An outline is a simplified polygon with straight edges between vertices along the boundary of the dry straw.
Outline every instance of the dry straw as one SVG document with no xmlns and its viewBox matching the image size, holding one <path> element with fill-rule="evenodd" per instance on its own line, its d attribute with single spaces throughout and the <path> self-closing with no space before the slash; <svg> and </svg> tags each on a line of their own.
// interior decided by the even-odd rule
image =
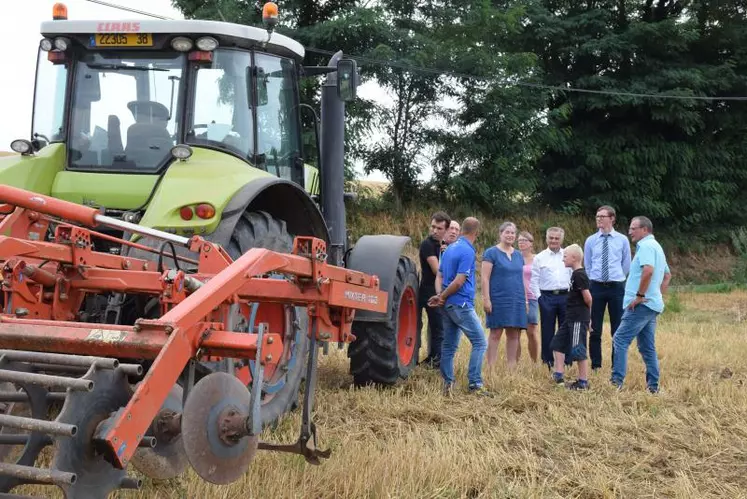
<svg viewBox="0 0 747 499">
<path fill-rule="evenodd" d="M 503 347 L 495 370 L 487 374 L 487 385 L 497 396 L 489 400 L 468 395 L 464 384 L 468 351 L 466 340 L 457 357 L 457 377 L 462 383 L 453 399 L 441 396 L 439 374 L 421 367 L 410 380 L 391 390 L 352 389 L 344 351 L 322 358 L 316 416 L 322 447 L 331 447 L 334 455 L 320 466 L 306 465 L 300 456 L 260 453 L 243 479 L 227 487 L 214 487 L 191 474 L 165 483 L 147 482 L 143 491 L 116 496 L 144 498 L 227 498 L 250 497 L 297 498 L 468 498 L 536 497 L 625 498 L 633 497 L 712 498 L 747 498 L 747 325 L 738 319 L 736 309 L 747 310 L 747 293 L 737 291 L 730 294 L 684 294 L 679 297 L 681 312 L 662 316 L 657 337 L 662 368 L 662 393 L 656 397 L 646 393 L 642 365 L 634 345 L 630 353 L 630 376 L 622 393 L 608 387 L 608 356 L 603 371 L 591 377 L 591 392 L 578 393 L 556 388 L 550 383 L 547 369 L 529 363 L 525 343 L 518 373 L 505 372 Z M 262 438 L 286 442 L 295 441 L 301 417 L 297 412 L 286 418 L 274 432 L 267 431 Z M 609 332 L 605 331 L 604 353 L 609 352 Z M 42 492 L 29 486 L 15 493 Z"/>
</svg>

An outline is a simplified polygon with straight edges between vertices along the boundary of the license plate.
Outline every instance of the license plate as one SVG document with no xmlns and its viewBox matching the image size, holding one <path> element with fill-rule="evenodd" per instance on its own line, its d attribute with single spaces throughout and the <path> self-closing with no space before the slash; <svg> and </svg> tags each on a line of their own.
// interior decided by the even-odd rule
<svg viewBox="0 0 747 499">
<path fill-rule="evenodd" d="M 132 33 L 110 33 L 108 34 L 95 34 L 91 39 L 91 46 L 96 47 L 148 47 L 153 45 L 152 34 Z"/>
</svg>

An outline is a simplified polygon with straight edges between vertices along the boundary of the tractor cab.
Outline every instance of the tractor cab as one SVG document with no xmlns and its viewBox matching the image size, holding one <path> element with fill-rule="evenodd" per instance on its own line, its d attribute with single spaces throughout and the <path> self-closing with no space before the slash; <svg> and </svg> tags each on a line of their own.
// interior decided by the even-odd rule
<svg viewBox="0 0 747 499">
<path fill-rule="evenodd" d="M 264 28 L 206 20 L 69 20 L 64 4 L 55 4 L 52 19 L 41 24 L 31 136 L 13 141 L 11 148 L 22 156 L 0 158 L 0 183 L 100 209 L 107 215 L 179 235 L 224 233 L 218 227 L 249 206 L 277 215 L 302 234 L 306 225 L 295 220 L 301 215 L 314 218 L 315 234 L 326 230 L 318 210 L 326 198 L 329 203 L 343 201 L 344 102 L 354 98 L 357 84 L 356 63 L 336 53 L 329 66 L 303 67 L 304 46 L 274 31 L 278 6 L 270 1 L 263 7 Z M 326 75 L 328 81 L 323 85 L 321 134 L 317 134 L 316 169 L 304 161 L 298 82 L 303 75 Z M 324 161 L 332 187 L 323 184 L 321 149 L 332 158 Z M 329 207 L 324 211 L 327 216 L 337 208 Z"/>
<path fill-rule="evenodd" d="M 190 145 L 223 152 L 280 177 L 303 183 L 298 95 L 299 65 L 304 55 L 303 46 L 287 37 L 258 28 L 214 21 L 166 20 L 76 21 L 58 19 L 42 24 L 32 134 L 34 150 L 59 141 L 67 145 L 65 169 L 69 171 L 138 174 L 158 174 L 176 158 L 185 159 Z"/>
</svg>

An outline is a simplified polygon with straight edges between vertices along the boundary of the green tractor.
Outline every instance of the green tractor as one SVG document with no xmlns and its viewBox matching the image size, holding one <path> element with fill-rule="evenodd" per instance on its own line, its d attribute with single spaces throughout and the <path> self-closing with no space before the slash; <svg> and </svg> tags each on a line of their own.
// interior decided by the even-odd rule
<svg viewBox="0 0 747 499">
<path fill-rule="evenodd" d="M 327 242 L 327 262 L 376 275 L 389 297 L 388 314 L 357 312 L 352 330 L 357 339 L 347 348 L 355 385 L 377 384 L 390 385 L 407 376 L 418 361 L 417 298 L 418 276 L 414 262 L 401 254 L 410 238 L 392 235 L 363 235 L 353 247 L 347 240 L 343 173 L 345 102 L 355 98 L 358 79 L 355 61 L 336 54 L 325 67 L 303 67 L 304 46 L 273 31 L 276 13 L 267 8 L 266 28 L 199 20 L 68 20 L 65 5 L 56 4 L 54 20 L 42 23 L 30 138 L 14 140 L 10 147 L 20 155 L 0 158 L 0 183 L 100 209 L 106 216 L 184 237 L 199 235 L 226 248 L 234 260 L 255 246 L 291 253 L 294 236 L 314 236 Z M 283 360 L 275 370 L 264 372 L 262 422 L 268 426 L 297 405 L 309 347 L 306 309 L 262 302 L 251 312 L 282 331 L 285 339 Z M 137 318 L 153 318 L 159 307 L 113 291 L 88 301 L 80 313 L 81 321 L 132 325 Z M 318 146 L 317 169 L 306 164 L 302 143 L 301 111 L 310 107 L 299 102 L 299 79 L 315 75 L 327 75 L 322 89 L 321 126 L 312 112 Z M 93 242 L 98 250 L 153 259 L 152 253 L 112 244 L 104 237 Z M 160 242 L 121 230 L 98 226 L 97 231 L 134 240 L 152 247 Z M 187 250 L 171 246 L 156 256 L 170 265 L 178 264 L 172 254 Z M 218 363 L 202 362 L 197 368 L 196 378 L 223 368 Z"/>
</svg>

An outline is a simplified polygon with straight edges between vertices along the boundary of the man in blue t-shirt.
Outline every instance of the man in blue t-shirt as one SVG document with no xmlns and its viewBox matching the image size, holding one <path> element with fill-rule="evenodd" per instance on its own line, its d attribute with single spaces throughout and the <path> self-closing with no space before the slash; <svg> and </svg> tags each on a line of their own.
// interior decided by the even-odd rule
<svg viewBox="0 0 747 499">
<path fill-rule="evenodd" d="M 429 300 L 429 306 L 443 306 L 443 324 L 444 334 L 442 346 L 440 369 L 444 382 L 444 393 L 450 395 L 454 384 L 454 359 L 463 330 L 472 345 L 468 371 L 469 392 L 484 395 L 489 394 L 483 385 L 482 374 L 482 365 L 487 345 L 484 331 L 474 308 L 476 257 L 474 244 L 479 232 L 480 222 L 477 218 L 469 217 L 464 220 L 461 230 L 461 237 L 444 251 L 435 284 L 437 294 Z"/>
<path fill-rule="evenodd" d="M 652 393 L 659 392 L 659 365 L 655 345 L 655 331 L 657 318 L 664 310 L 663 295 L 667 290 L 671 274 L 663 249 L 653 236 L 653 226 L 651 220 L 643 216 L 637 216 L 632 219 L 629 229 L 629 236 L 636 245 L 636 253 L 631 263 L 630 272 L 627 280 L 623 302 L 624 311 L 620 325 L 613 338 L 613 364 L 611 383 L 621 389 L 626 374 L 628 350 L 633 339 L 637 338 L 638 348 L 646 367 L 646 381 L 648 390 Z"/>
</svg>

